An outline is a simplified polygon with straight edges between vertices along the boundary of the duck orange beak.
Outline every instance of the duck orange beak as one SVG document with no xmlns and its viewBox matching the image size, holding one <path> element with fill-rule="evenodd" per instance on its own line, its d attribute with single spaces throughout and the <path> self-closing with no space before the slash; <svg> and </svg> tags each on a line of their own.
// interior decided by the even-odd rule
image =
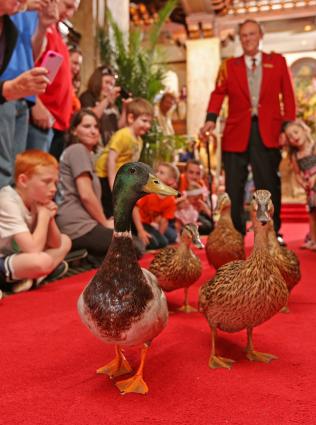
<svg viewBox="0 0 316 425">
<path fill-rule="evenodd" d="M 179 192 L 176 190 L 165 184 L 157 177 L 152 174 L 149 174 L 149 177 L 146 184 L 142 188 L 145 193 L 155 193 L 160 195 L 171 196 L 178 196 Z"/>
</svg>

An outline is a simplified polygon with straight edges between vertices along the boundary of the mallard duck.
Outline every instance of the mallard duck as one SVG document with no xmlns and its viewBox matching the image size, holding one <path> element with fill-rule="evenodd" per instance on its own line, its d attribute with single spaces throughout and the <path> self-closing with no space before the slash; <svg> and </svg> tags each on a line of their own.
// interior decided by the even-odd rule
<svg viewBox="0 0 316 425">
<path fill-rule="evenodd" d="M 210 234 L 207 239 L 206 246 L 205 248 L 208 261 L 212 265 L 217 269 L 223 265 L 231 261 L 245 259 L 245 255 L 244 242 L 242 234 L 236 230 L 233 224 L 231 216 L 231 201 L 227 193 L 219 194 L 216 209 L 220 216 L 214 230 Z"/>
<path fill-rule="evenodd" d="M 273 215 L 273 209 L 270 213 L 271 215 L 271 220 L 268 224 L 269 228 L 268 237 L 268 243 L 269 251 L 279 269 L 280 272 L 285 281 L 289 292 L 293 289 L 295 285 L 299 282 L 301 278 L 300 263 L 298 258 L 294 252 L 283 246 L 280 246 L 276 234 L 274 230 L 272 217 Z M 282 307 L 281 312 L 285 313 L 289 312 L 288 304 Z"/>
<path fill-rule="evenodd" d="M 202 268 L 200 260 L 190 248 L 191 243 L 194 243 L 198 248 L 203 248 L 203 245 L 200 239 L 197 226 L 194 224 L 187 224 L 181 229 L 180 244 L 176 247 L 170 246 L 163 249 L 156 255 L 150 265 L 149 270 L 157 277 L 160 287 L 165 291 L 169 292 L 180 288 L 184 288 L 185 297 L 184 304 L 179 310 L 186 312 L 197 311 L 189 305 L 188 298 L 188 290 L 190 286 L 198 280 L 202 272 Z"/>
<path fill-rule="evenodd" d="M 81 319 L 94 335 L 109 344 L 114 344 L 116 357 L 109 363 L 96 371 L 100 373 L 104 373 L 114 378 L 133 371 L 122 351 L 123 346 L 142 346 L 140 364 L 136 373 L 130 378 L 116 382 L 116 385 L 122 393 L 136 392 L 144 394 L 148 392 L 148 388 L 143 378 L 143 369 L 148 348 L 151 342 L 166 326 L 168 318 L 168 310 L 165 295 L 158 285 L 156 277 L 147 270 L 140 268 L 133 245 L 130 228 L 132 210 L 137 200 L 149 193 L 155 193 L 163 195 L 177 195 L 178 192 L 162 183 L 159 179 L 152 174 L 149 166 L 139 162 L 125 164 L 119 169 L 113 186 L 114 230 L 113 239 L 107 254 L 99 270 L 82 292 L 78 301 L 78 309 Z"/>
<path fill-rule="evenodd" d="M 209 281 L 200 289 L 199 304 L 201 309 L 208 321 L 212 331 L 212 345 L 209 366 L 213 368 L 221 367 L 228 368 L 232 366 L 233 360 L 217 356 L 215 344 L 217 328 L 227 332 L 237 332 L 247 328 L 248 341 L 246 350 L 248 359 L 252 361 L 258 361 L 267 363 L 276 358 L 273 354 L 255 352 L 253 344 L 253 328 L 266 321 L 278 312 L 287 303 L 288 293 L 286 284 L 275 262 L 268 251 L 268 236 L 269 228 L 266 224 L 270 219 L 268 212 L 272 205 L 270 192 L 263 190 L 257 190 L 254 195 L 250 209 L 254 232 L 254 247 L 250 256 L 245 260 L 234 261 L 226 264 L 217 270 L 215 277 Z"/>
</svg>

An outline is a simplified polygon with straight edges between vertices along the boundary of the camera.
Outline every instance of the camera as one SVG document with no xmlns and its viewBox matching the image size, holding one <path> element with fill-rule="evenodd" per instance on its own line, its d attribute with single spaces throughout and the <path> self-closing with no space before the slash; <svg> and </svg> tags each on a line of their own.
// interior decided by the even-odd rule
<svg viewBox="0 0 316 425">
<path fill-rule="evenodd" d="M 132 94 L 125 89 L 123 88 L 121 88 L 120 93 L 120 97 L 123 99 L 128 99 L 128 98 L 132 97 Z"/>
</svg>

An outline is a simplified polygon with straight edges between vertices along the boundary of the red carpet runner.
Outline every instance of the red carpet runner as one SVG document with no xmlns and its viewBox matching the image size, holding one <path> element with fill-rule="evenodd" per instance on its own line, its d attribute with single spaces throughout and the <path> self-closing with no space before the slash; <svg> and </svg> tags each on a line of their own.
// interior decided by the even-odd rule
<svg viewBox="0 0 316 425">
<path fill-rule="evenodd" d="M 245 333 L 230 334 L 220 333 L 218 347 L 221 353 L 237 361 L 231 370 L 212 370 L 208 368 L 210 333 L 206 320 L 198 313 L 187 315 L 175 312 L 171 313 L 168 327 L 154 342 L 149 352 L 144 376 L 151 390 L 147 396 L 134 394 L 122 396 L 107 377 L 95 374 L 95 370 L 113 358 L 113 348 L 105 345 L 92 336 L 81 323 L 76 312 L 76 303 L 79 294 L 93 273 L 87 272 L 44 287 L 38 290 L 6 298 L 0 302 L 1 335 L 0 368 L 0 423 L 8 425 L 132 425 L 136 424 L 157 425 L 166 424 L 185 425 L 279 425 L 296 424 L 311 425 L 316 423 L 316 369 L 314 363 L 316 356 L 315 332 L 316 314 L 316 290 L 315 267 L 316 253 L 299 250 L 303 275 L 302 281 L 293 293 L 290 302 L 291 314 L 279 314 L 270 321 L 255 329 L 254 336 L 255 347 L 259 350 L 275 354 L 280 358 L 268 365 L 249 362 L 244 355 Z M 307 230 L 307 224 L 285 224 L 282 230 L 290 248 L 298 248 Z M 207 264 L 203 254 L 205 271 L 202 280 L 191 290 L 191 299 L 196 303 L 199 284 L 212 275 L 213 271 Z M 173 312 L 182 300 L 182 290 L 167 295 Z M 138 352 L 131 350 L 126 353 L 132 364 L 138 365 Z M 247 245 L 251 247 L 253 235 L 247 235 Z"/>
<path fill-rule="evenodd" d="M 282 223 L 301 223 L 308 222 L 309 219 L 308 216 L 305 203 L 289 203 L 285 204 L 282 204 L 281 211 L 281 215 Z"/>
</svg>

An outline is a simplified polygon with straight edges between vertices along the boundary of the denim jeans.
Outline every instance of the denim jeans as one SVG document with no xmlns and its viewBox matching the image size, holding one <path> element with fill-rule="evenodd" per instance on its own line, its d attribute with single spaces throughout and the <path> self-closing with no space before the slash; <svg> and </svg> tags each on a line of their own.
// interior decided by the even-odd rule
<svg viewBox="0 0 316 425">
<path fill-rule="evenodd" d="M 11 101 L 0 105 L 0 188 L 13 183 L 14 165 L 16 155 L 26 149 L 26 144 L 29 122 L 29 109 L 26 101 L 22 99 L 22 100 Z"/>
<path fill-rule="evenodd" d="M 50 147 L 52 139 L 54 134 L 52 129 L 51 128 L 47 130 L 43 130 L 38 127 L 35 126 L 31 123 L 30 122 L 27 138 L 27 149 L 38 149 L 47 152 L 49 152 Z"/>
</svg>

